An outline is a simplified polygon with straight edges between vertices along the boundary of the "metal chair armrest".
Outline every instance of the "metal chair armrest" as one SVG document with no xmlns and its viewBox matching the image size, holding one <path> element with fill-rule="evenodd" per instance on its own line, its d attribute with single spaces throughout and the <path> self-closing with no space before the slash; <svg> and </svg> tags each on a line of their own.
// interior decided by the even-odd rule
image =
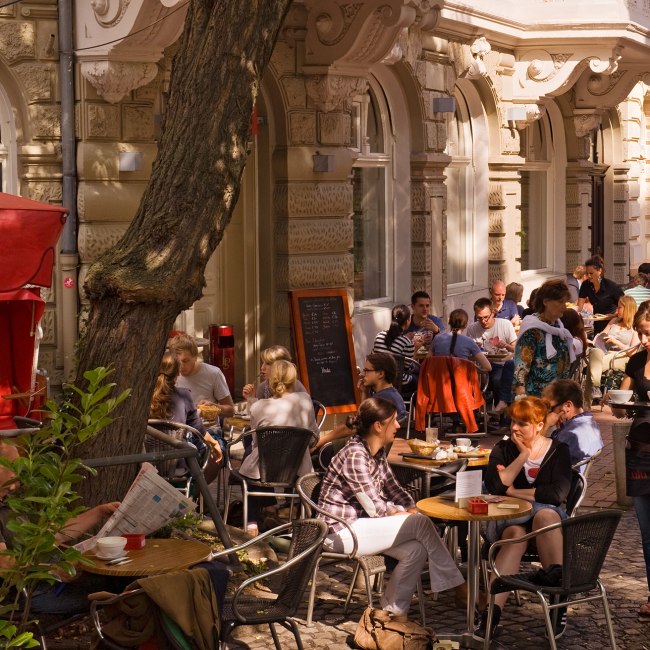
<svg viewBox="0 0 650 650">
<path fill-rule="evenodd" d="M 501 576 L 495 564 L 495 556 L 500 547 L 515 543 L 520 543 L 537 537 L 545 533 L 562 527 L 563 523 L 564 522 L 560 521 L 537 530 L 520 537 L 493 542 L 490 547 L 488 555 L 488 561 L 490 568 L 498 579 Z"/>
<path fill-rule="evenodd" d="M 227 443 L 226 448 L 226 458 L 229 470 L 233 470 L 234 469 L 231 463 L 231 456 L 230 449 L 235 445 L 241 441 L 247 436 L 251 436 L 255 433 L 256 429 L 251 429 L 246 431 L 245 431 L 235 438 L 233 438 Z"/>
<path fill-rule="evenodd" d="M 288 530 L 292 528 L 292 523 L 290 522 L 281 525 L 263 533 L 239 545 L 227 548 L 221 551 L 213 552 L 211 555 L 211 559 L 215 559 L 222 556 L 231 554 L 237 551 L 242 550 L 269 537 L 277 534 L 285 530 Z"/>
</svg>

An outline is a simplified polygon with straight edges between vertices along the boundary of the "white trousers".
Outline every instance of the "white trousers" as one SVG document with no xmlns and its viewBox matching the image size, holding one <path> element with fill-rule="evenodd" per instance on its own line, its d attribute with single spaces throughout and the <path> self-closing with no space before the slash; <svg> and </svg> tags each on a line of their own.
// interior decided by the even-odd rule
<svg viewBox="0 0 650 650">
<path fill-rule="evenodd" d="M 413 594 L 416 589 L 418 579 L 428 558 L 431 587 L 434 592 L 441 592 L 464 583 L 464 579 L 440 538 L 435 527 L 429 518 L 421 514 L 399 514 L 391 516 L 376 518 L 359 518 L 350 525 L 358 539 L 357 555 L 385 554 L 398 560 L 398 564 L 393 571 L 380 601 L 381 608 L 397 614 L 405 614 L 409 611 Z M 352 535 L 346 528 L 328 536 L 326 546 L 337 552 L 351 552 L 353 547 Z"/>
</svg>

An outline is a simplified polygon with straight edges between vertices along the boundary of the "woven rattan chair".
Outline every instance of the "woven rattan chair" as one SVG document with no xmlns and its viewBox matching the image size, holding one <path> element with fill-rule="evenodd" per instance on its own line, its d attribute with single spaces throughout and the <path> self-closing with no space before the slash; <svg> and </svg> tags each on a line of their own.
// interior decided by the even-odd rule
<svg viewBox="0 0 650 650">
<path fill-rule="evenodd" d="M 222 644 L 226 642 L 235 626 L 269 624 L 276 649 L 281 648 L 274 624 L 279 623 L 294 634 L 298 648 L 302 650 L 303 646 L 298 627 L 293 619 L 302 600 L 306 586 L 317 564 L 324 539 L 327 533 L 327 526 L 323 521 L 315 519 L 301 519 L 275 528 L 238 546 L 217 553 L 212 557 L 217 557 L 241 550 L 270 536 L 276 536 L 286 531 L 291 531 L 291 540 L 286 563 L 277 568 L 247 579 L 238 587 L 231 600 L 226 601 L 222 616 Z M 247 596 L 244 591 L 257 582 L 262 582 L 273 576 L 281 576 L 276 599 L 254 599 Z"/>
<path fill-rule="evenodd" d="M 322 478 L 319 474 L 311 473 L 300 478 L 297 483 L 297 488 L 303 508 L 303 513 L 307 516 L 312 516 L 316 513 L 326 515 L 340 523 L 349 531 L 353 542 L 353 547 L 350 553 L 336 552 L 328 550 L 323 550 L 314 567 L 307 616 L 307 623 L 311 625 L 315 600 L 317 581 L 317 573 L 323 559 L 333 563 L 344 561 L 354 562 L 355 568 L 344 606 L 344 614 L 347 614 L 359 571 L 363 572 L 368 606 L 373 607 L 372 586 L 372 579 L 381 580 L 386 570 L 385 558 L 381 555 L 373 555 L 361 556 L 357 555 L 358 541 L 355 533 L 346 521 L 326 512 L 317 505 L 321 486 Z M 418 581 L 418 596 L 422 623 L 425 624 L 424 602 L 421 581 Z"/>
<path fill-rule="evenodd" d="M 605 510 L 599 512 L 576 516 L 538 530 L 519 538 L 496 541 L 491 547 L 488 559 L 490 566 L 496 577 L 490 588 L 490 596 L 484 650 L 489 650 L 491 629 L 496 594 L 513 590 L 521 590 L 536 594 L 539 598 L 544 612 L 548 640 L 552 650 L 556 650 L 553 624 L 550 613 L 568 605 L 600 599 L 603 606 L 611 647 L 616 648 L 614 632 L 605 590 L 599 578 L 601 569 L 622 514 L 619 510 Z M 500 575 L 495 564 L 496 555 L 501 547 L 510 544 L 531 540 L 548 531 L 561 527 L 563 536 L 563 560 L 561 585 L 556 587 L 540 586 L 529 581 L 526 574 L 508 575 Z"/>
<path fill-rule="evenodd" d="M 295 491 L 295 484 L 299 468 L 305 453 L 314 435 L 312 431 L 296 427 L 277 426 L 260 428 L 245 432 L 236 439 L 229 442 L 227 447 L 228 453 L 232 446 L 248 437 L 256 436 L 259 459 L 259 480 L 248 478 L 232 466 L 230 453 L 227 454 L 231 478 L 242 483 L 243 518 L 243 527 L 245 531 L 248 523 L 248 496 L 282 497 L 293 501 L 299 498 Z M 227 490 L 224 521 L 227 521 L 231 490 Z M 267 488 L 265 492 L 254 488 Z M 268 488 L 272 488 L 275 492 L 269 492 Z"/>
</svg>

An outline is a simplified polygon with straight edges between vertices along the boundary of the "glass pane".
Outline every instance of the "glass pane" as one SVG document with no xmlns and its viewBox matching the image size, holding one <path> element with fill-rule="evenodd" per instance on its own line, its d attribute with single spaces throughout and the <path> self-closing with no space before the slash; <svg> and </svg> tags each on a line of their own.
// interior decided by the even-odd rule
<svg viewBox="0 0 650 650">
<path fill-rule="evenodd" d="M 385 194 L 385 168 L 360 168 L 353 168 L 354 276 L 354 300 L 368 300 L 381 298 L 387 296 L 386 273 L 386 217 Z"/>
<path fill-rule="evenodd" d="M 547 259 L 547 171 L 521 171 L 521 265 L 522 271 L 543 269 L 548 266 Z"/>
<path fill-rule="evenodd" d="M 448 190 L 447 195 L 447 262 L 448 284 L 454 284 L 468 281 L 467 272 L 468 258 L 467 260 L 468 228 L 471 221 L 467 199 L 467 167 L 451 167 L 446 170 Z"/>
</svg>

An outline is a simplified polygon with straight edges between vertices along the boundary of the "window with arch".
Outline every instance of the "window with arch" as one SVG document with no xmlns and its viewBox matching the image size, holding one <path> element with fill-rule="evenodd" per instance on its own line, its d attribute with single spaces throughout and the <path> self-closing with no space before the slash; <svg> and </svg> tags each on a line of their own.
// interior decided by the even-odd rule
<svg viewBox="0 0 650 650">
<path fill-rule="evenodd" d="M 552 202 L 548 194 L 551 190 L 550 173 L 551 169 L 550 134 L 550 127 L 547 117 L 543 116 L 520 133 L 520 154 L 526 161 L 520 172 L 521 180 L 521 271 L 548 271 L 552 266 L 550 255 L 553 226 Z"/>
<path fill-rule="evenodd" d="M 367 93 L 354 99 L 352 109 L 352 147 L 359 152 L 352 171 L 353 199 L 354 260 L 354 298 L 357 303 L 373 303 L 390 300 L 393 294 L 392 265 L 393 224 L 391 180 L 392 163 L 388 141 L 391 131 L 386 99 L 378 85 L 371 81 Z"/>
</svg>

